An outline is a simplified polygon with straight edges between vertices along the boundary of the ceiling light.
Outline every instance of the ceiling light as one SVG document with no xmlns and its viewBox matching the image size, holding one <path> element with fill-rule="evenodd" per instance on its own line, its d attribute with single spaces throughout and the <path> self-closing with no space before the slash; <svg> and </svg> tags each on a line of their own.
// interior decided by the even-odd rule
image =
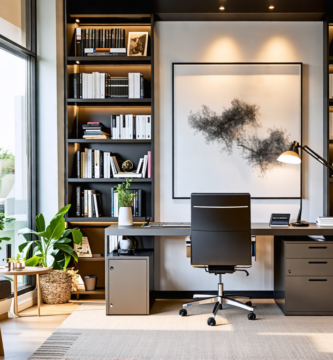
<svg viewBox="0 0 333 360">
<path fill-rule="evenodd" d="M 221 6 L 220 5 L 219 10 L 223 11 L 224 9 L 225 11 L 225 7 Z"/>
<path fill-rule="evenodd" d="M 78 19 L 74 20 L 78 23 L 81 21 Z"/>
<path fill-rule="evenodd" d="M 274 8 L 274 6 L 272 5 L 268 7 L 270 8 L 268 9 L 273 10 Z"/>
</svg>

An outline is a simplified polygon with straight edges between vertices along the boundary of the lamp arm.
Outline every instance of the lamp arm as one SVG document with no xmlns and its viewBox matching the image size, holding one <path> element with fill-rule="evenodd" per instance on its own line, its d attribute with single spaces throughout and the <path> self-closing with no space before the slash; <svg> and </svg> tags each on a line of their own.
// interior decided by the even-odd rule
<svg viewBox="0 0 333 360">
<path fill-rule="evenodd" d="M 300 148 L 306 152 L 315 159 L 319 162 L 324 166 L 325 166 L 330 169 L 333 170 L 333 166 L 332 166 L 323 158 L 311 149 L 306 145 L 304 146 L 299 146 Z"/>
</svg>

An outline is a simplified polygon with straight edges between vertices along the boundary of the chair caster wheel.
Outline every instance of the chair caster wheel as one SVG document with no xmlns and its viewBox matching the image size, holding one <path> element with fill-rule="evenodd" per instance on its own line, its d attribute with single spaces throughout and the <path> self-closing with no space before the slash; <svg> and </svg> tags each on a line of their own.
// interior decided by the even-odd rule
<svg viewBox="0 0 333 360">
<path fill-rule="evenodd" d="M 187 314 L 187 310 L 186 309 L 182 309 L 179 311 L 179 315 L 184 316 L 188 315 Z"/>
<path fill-rule="evenodd" d="M 207 324 L 210 326 L 215 326 L 216 324 L 216 322 L 214 318 L 210 317 L 209 319 L 208 317 Z"/>
<path fill-rule="evenodd" d="M 245 305 L 250 306 L 252 306 L 252 302 L 251 301 L 247 301 L 245 304 Z"/>
<path fill-rule="evenodd" d="M 256 317 L 255 313 L 252 312 L 248 314 L 248 319 L 251 320 L 255 320 L 256 318 Z"/>
</svg>

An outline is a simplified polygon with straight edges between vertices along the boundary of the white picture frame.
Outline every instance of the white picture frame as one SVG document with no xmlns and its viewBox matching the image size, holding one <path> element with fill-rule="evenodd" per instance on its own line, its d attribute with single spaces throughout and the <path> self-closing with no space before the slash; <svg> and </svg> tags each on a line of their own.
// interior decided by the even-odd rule
<svg viewBox="0 0 333 360">
<path fill-rule="evenodd" d="M 276 161 L 280 151 L 286 151 L 293 140 L 302 143 L 302 63 L 172 63 L 172 106 L 173 110 L 172 157 L 172 199 L 190 199 L 191 193 L 200 192 L 229 193 L 238 192 L 250 193 L 253 199 L 300 199 L 302 194 L 302 164 L 298 165 L 280 163 Z M 251 115 L 235 129 L 225 128 L 225 121 L 240 109 L 250 110 Z M 257 151 L 261 157 L 265 142 L 275 152 L 263 160 L 253 154 Z M 239 110 L 235 122 L 239 120 Z"/>
<path fill-rule="evenodd" d="M 127 46 L 127 56 L 147 56 L 148 40 L 148 32 L 130 32 L 128 33 Z"/>
</svg>

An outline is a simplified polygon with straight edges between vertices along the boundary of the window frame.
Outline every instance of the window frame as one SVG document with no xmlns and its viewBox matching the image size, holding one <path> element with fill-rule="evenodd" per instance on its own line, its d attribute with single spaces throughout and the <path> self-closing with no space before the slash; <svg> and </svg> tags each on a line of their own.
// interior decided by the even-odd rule
<svg viewBox="0 0 333 360">
<path fill-rule="evenodd" d="M 20 45 L 0 34 L 0 49 L 8 52 L 15 56 L 22 58 L 27 61 L 27 131 L 28 159 L 27 169 L 28 177 L 27 182 L 28 186 L 27 191 L 27 222 L 29 228 L 35 228 L 36 205 L 37 193 L 36 150 L 36 63 L 37 59 L 36 48 L 36 0 L 27 0 L 27 12 L 29 12 L 27 29 L 26 33 L 27 33 L 26 47 Z M 18 288 L 18 296 L 31 291 L 36 287 L 36 281 L 35 276 L 28 276 L 27 284 Z M 31 248 L 29 255 L 32 256 L 32 250 Z M 9 298 L 13 297 L 13 294 L 12 294 Z"/>
</svg>

